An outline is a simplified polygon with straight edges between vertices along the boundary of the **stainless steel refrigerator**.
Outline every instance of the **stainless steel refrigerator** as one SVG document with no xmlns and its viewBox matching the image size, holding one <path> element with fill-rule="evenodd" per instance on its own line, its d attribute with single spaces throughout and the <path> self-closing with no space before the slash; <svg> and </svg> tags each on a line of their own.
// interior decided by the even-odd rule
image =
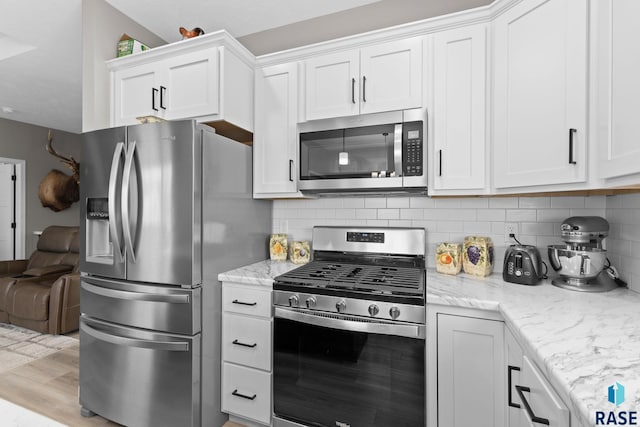
<svg viewBox="0 0 640 427">
<path fill-rule="evenodd" d="M 271 228 L 271 202 L 252 200 L 252 156 L 250 147 L 217 135 L 211 128 L 187 120 L 107 129 L 83 134 L 83 162 L 81 170 L 81 266 L 80 379 L 79 395 L 82 415 L 89 416 L 96 414 L 126 426 L 221 426 L 227 416 L 220 412 L 220 303 L 221 287 L 217 277 L 220 272 L 266 258 L 268 234 Z"/>
</svg>

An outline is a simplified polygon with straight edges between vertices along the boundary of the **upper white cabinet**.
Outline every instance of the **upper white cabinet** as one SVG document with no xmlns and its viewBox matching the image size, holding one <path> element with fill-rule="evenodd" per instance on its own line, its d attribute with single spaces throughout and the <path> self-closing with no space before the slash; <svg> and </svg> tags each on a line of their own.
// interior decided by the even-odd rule
<svg viewBox="0 0 640 427">
<path fill-rule="evenodd" d="M 255 198 L 269 198 L 300 197 L 297 187 L 298 174 L 297 137 L 298 89 L 298 64 L 294 63 L 276 65 L 256 70 L 255 79 L 255 115 L 253 187 Z"/>
<path fill-rule="evenodd" d="M 497 17 L 494 22 L 494 67 L 493 156 L 494 184 L 496 188 L 566 184 L 586 181 L 587 141 L 586 112 L 587 102 L 587 2 L 562 0 L 524 0 Z"/>
<path fill-rule="evenodd" d="M 640 124 L 637 119 L 637 115 L 640 110 L 640 80 L 637 73 L 640 68 L 640 46 L 638 39 L 637 17 L 640 16 L 640 3 L 636 0 L 602 0 L 597 3 L 598 52 L 597 77 L 598 90 L 597 115 L 593 118 L 597 121 L 600 168 L 600 176 L 605 179 L 640 173 Z"/>
<path fill-rule="evenodd" d="M 108 61 L 107 65 L 111 72 L 112 93 L 111 104 L 111 125 L 116 126 L 136 124 L 139 116 L 154 116 L 168 120 L 194 118 L 202 122 L 215 122 L 224 121 L 240 129 L 240 138 L 253 131 L 253 56 L 223 31 L 160 47 L 142 53 Z M 218 133 L 225 134 L 228 126 Z"/>
<path fill-rule="evenodd" d="M 306 120 L 311 120 L 420 107 L 422 98 L 422 41 L 420 37 L 407 39 L 374 45 L 360 49 L 317 56 L 305 61 L 306 73 Z"/>
<path fill-rule="evenodd" d="M 486 24 L 477 24 L 470 26 L 434 33 L 433 38 L 432 82 L 433 86 L 431 143 L 432 148 L 430 174 L 432 181 L 429 186 L 430 195 L 455 194 L 447 190 L 462 190 L 467 193 L 486 189 L 485 169 L 486 159 L 486 128 L 487 116 L 486 101 L 487 97 Z"/>
</svg>

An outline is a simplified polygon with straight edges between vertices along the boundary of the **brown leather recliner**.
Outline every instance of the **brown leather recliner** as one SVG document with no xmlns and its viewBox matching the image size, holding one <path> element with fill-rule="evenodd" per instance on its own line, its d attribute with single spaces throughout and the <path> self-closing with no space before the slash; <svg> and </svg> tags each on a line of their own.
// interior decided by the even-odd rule
<svg viewBox="0 0 640 427">
<path fill-rule="evenodd" d="M 50 226 L 45 229 L 38 241 L 37 248 L 28 260 L 6 261 L 0 262 L 0 322 L 9 323 L 35 330 L 43 333 L 58 334 L 70 332 L 78 329 L 80 311 L 79 306 L 79 294 L 80 282 L 78 269 L 79 263 L 79 238 L 78 227 Z"/>
</svg>

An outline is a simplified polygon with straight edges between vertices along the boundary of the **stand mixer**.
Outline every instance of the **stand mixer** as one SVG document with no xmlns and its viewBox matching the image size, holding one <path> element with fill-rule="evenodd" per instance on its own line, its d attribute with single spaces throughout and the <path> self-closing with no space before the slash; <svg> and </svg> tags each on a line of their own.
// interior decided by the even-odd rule
<svg viewBox="0 0 640 427">
<path fill-rule="evenodd" d="M 619 286 L 605 270 L 609 267 L 606 250 L 602 248 L 602 241 L 609 233 L 609 223 L 603 218 L 595 216 L 574 216 L 564 220 L 561 226 L 561 235 L 566 245 L 548 245 L 548 256 L 551 266 L 560 276 L 552 280 L 553 285 L 571 290 L 591 292 L 605 292 Z"/>
</svg>

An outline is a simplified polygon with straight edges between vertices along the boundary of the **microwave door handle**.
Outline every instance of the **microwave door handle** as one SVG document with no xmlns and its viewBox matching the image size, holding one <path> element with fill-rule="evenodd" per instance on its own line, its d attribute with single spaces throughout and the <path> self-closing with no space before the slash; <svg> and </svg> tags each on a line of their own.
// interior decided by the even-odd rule
<svg viewBox="0 0 640 427">
<path fill-rule="evenodd" d="M 125 247 L 128 251 L 131 257 L 131 262 L 135 263 L 136 259 L 133 244 L 130 219 L 129 194 L 131 180 L 131 176 L 134 160 L 134 155 L 136 148 L 136 141 L 131 141 L 126 155 L 123 175 L 122 192 L 122 199 L 121 203 L 122 209 L 122 217 L 125 245 Z"/>
<path fill-rule="evenodd" d="M 120 234 L 117 223 L 118 217 L 116 210 L 116 190 L 118 174 L 118 171 L 124 146 L 124 142 L 118 142 L 115 148 L 111 166 L 108 189 L 108 202 L 109 224 L 109 228 L 112 238 L 112 243 L 114 247 L 115 262 L 119 263 L 123 261 L 124 257 L 123 247 L 121 245 L 120 238 Z"/>
<path fill-rule="evenodd" d="M 402 139 L 403 133 L 402 124 L 396 124 L 394 130 L 394 165 L 396 176 L 403 176 L 402 159 Z"/>
</svg>

